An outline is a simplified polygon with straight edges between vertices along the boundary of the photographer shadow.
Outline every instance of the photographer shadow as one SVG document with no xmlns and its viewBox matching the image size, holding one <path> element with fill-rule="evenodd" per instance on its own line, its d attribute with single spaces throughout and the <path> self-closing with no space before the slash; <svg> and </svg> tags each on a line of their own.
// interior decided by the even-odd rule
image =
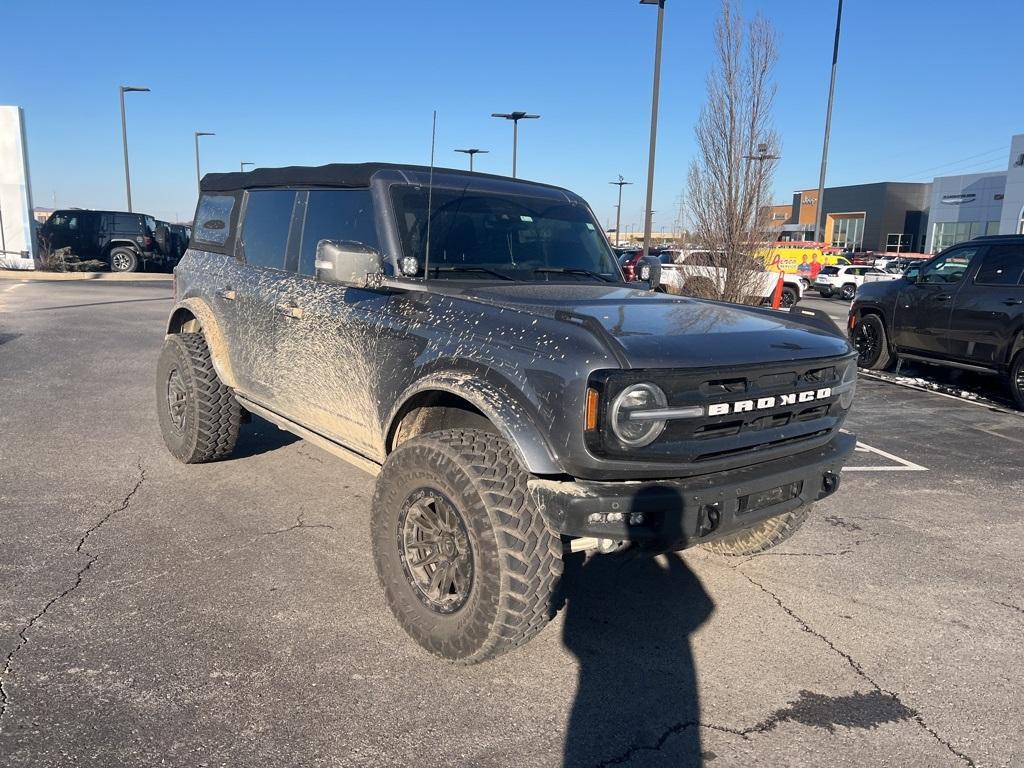
<svg viewBox="0 0 1024 768">
<path fill-rule="evenodd" d="M 656 556 L 629 552 L 617 555 L 572 556 L 567 559 L 562 596 L 565 601 L 563 643 L 579 659 L 578 687 L 567 729 L 563 765 L 573 768 L 612 762 L 616 764 L 702 766 L 699 693 L 689 638 L 713 613 L 713 602 L 680 556 L 675 551 Z M 660 489 L 659 505 L 666 504 L 665 493 Z"/>
</svg>

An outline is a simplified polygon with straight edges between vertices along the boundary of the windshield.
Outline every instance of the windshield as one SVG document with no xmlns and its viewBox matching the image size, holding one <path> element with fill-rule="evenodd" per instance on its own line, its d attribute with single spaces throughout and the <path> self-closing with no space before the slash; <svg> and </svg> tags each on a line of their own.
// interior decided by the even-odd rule
<svg viewBox="0 0 1024 768">
<path fill-rule="evenodd" d="M 622 281 L 614 256 L 587 207 L 571 202 L 536 197 L 434 188 L 432 195 L 430 225 L 429 278 L 535 281 Z M 391 189 L 404 256 L 418 260 L 417 276 L 422 276 L 426 259 L 427 215 L 428 192 L 427 188 L 396 185 Z"/>
</svg>

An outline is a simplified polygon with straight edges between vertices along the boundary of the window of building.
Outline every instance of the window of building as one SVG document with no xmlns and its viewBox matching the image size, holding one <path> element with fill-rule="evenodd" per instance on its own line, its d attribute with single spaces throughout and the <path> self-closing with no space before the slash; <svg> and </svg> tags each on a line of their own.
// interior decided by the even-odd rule
<svg viewBox="0 0 1024 768">
<path fill-rule="evenodd" d="M 223 247 L 230 235 L 230 221 L 235 202 L 234 196 L 226 195 L 213 195 L 203 194 L 200 200 L 195 219 L 195 239 L 197 243 Z"/>
<path fill-rule="evenodd" d="M 320 240 L 355 241 L 375 248 L 379 247 L 369 190 L 314 190 L 309 192 L 299 256 L 299 272 L 306 275 L 315 275 L 315 261 L 317 244 Z"/>
<path fill-rule="evenodd" d="M 969 241 L 987 231 L 987 224 L 980 222 L 961 222 L 936 222 L 933 226 L 932 252 L 937 252 L 961 242 Z"/>
<path fill-rule="evenodd" d="M 1021 282 L 1024 271 L 1024 247 L 1017 245 L 997 245 L 989 248 L 980 267 L 975 279 L 975 283 L 994 285 L 1016 285 Z"/>
<path fill-rule="evenodd" d="M 284 269 L 289 235 L 296 193 L 289 190 L 258 190 L 249 192 L 244 214 L 244 221 L 241 229 L 244 255 L 247 263 L 254 266 L 278 269 Z"/>
<path fill-rule="evenodd" d="M 858 251 L 862 250 L 865 218 L 863 214 L 854 215 L 829 215 L 832 224 L 831 245 L 846 250 Z"/>
<path fill-rule="evenodd" d="M 1022 208 L 1018 225 L 1018 234 L 1024 234 L 1024 208 Z"/>
<path fill-rule="evenodd" d="M 986 226 L 985 233 L 987 235 L 997 235 L 999 232 L 999 228 L 1000 222 L 997 220 L 993 221 L 989 221 Z"/>
</svg>

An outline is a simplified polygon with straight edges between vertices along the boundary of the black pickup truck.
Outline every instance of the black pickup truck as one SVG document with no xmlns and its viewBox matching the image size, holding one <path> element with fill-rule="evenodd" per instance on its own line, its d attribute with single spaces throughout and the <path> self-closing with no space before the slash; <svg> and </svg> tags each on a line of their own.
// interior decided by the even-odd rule
<svg viewBox="0 0 1024 768">
<path fill-rule="evenodd" d="M 1000 376 L 1007 382 L 1011 395 L 1018 407 L 1024 410 L 1024 235 L 982 236 L 947 249 L 924 264 L 910 267 L 897 279 L 862 285 L 849 313 L 849 333 L 857 349 L 860 366 L 883 371 L 899 358 Z"/>
<path fill-rule="evenodd" d="M 222 458 L 233 450 L 243 412 L 254 413 L 377 475 L 371 522 L 373 552 L 381 584 L 398 621 L 423 648 L 464 664 L 492 657 L 532 638 L 550 619 L 565 552 L 609 553 L 631 546 L 656 552 L 702 544 L 723 554 L 755 554 L 784 540 L 802 523 L 814 502 L 833 493 L 855 437 L 840 430 L 854 396 L 857 357 L 843 334 L 821 312 L 781 312 L 664 295 L 641 283 L 626 283 L 596 216 L 579 196 L 557 187 L 476 173 L 386 163 L 269 169 L 204 176 L 190 247 L 176 269 L 176 297 L 158 366 L 155 396 L 160 427 L 169 450 L 186 464 Z"/>
</svg>

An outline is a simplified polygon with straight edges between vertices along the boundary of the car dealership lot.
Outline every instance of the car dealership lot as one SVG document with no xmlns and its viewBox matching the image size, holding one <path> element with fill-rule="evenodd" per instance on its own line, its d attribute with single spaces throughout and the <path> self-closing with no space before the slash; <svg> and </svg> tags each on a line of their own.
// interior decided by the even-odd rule
<svg viewBox="0 0 1024 768">
<path fill-rule="evenodd" d="M 369 476 L 257 419 L 244 427 L 238 458 L 212 465 L 182 467 L 164 450 L 153 413 L 154 366 L 170 298 L 170 283 L 22 283 L 0 282 L 0 638 L 0 762 L 37 766 L 70 764 L 489 765 L 1017 765 L 1024 761 L 1019 643 L 1024 629 L 1020 458 L 1024 445 L 1023 416 L 864 378 L 848 426 L 863 441 L 837 495 L 818 505 L 809 524 L 787 544 L 762 556 L 732 562 L 694 551 L 665 559 L 596 558 L 569 566 L 561 615 L 531 644 L 488 664 L 463 669 L 427 656 L 401 632 L 382 602 L 369 551 L 368 512 L 373 485 Z M 812 300 L 807 305 L 834 304 L 830 314 L 845 320 L 847 302 Z"/>
</svg>

